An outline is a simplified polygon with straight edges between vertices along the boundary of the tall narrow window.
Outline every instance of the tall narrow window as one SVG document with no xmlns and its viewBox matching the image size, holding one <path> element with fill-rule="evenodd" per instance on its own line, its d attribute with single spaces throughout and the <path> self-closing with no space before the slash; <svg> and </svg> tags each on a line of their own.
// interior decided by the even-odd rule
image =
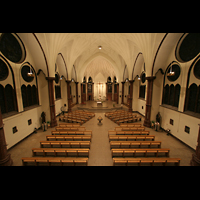
<svg viewBox="0 0 200 200">
<path fill-rule="evenodd" d="M 11 67 L 6 60 L 1 55 L 0 57 L 0 105 L 2 114 L 11 113 L 9 112 L 17 111 L 17 104 L 15 88 L 14 75 Z M 3 117 L 7 116 L 9 115 L 5 115 Z M 0 42 L 1 44 L 1 40 Z"/>
</svg>

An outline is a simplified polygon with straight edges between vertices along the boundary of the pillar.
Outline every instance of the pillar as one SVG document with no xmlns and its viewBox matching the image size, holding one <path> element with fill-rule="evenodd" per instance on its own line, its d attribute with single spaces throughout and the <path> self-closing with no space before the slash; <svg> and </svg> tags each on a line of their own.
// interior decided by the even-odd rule
<svg viewBox="0 0 200 200">
<path fill-rule="evenodd" d="M 54 92 L 54 86 L 53 82 L 55 79 L 55 77 L 46 77 L 46 78 L 48 81 L 49 96 L 50 108 L 50 115 L 51 121 L 50 126 L 53 127 L 57 126 L 57 123 L 55 111 L 55 107 Z"/>
<path fill-rule="evenodd" d="M 121 82 L 122 84 L 122 97 L 121 104 L 125 103 L 124 102 L 124 83 L 126 82 Z"/>
<path fill-rule="evenodd" d="M 145 115 L 144 126 L 149 127 L 151 127 L 150 117 L 151 115 L 152 97 L 153 87 L 153 82 L 156 77 L 154 76 L 150 76 L 152 77 L 146 77 L 147 82 L 148 80 L 147 87 L 147 91 L 146 106 L 146 110 Z"/>
<path fill-rule="evenodd" d="M 198 134 L 197 145 L 195 154 L 192 154 L 192 158 L 190 162 L 190 165 L 193 166 L 200 166 L 200 124 L 198 124 L 199 126 L 199 130 Z"/>
<path fill-rule="evenodd" d="M 7 147 L 5 137 L 3 125 L 2 115 L 1 112 L 1 107 L 0 110 L 0 166 L 12 166 L 13 162 L 11 158 L 11 155 L 7 153 Z"/>
<path fill-rule="evenodd" d="M 70 86 L 71 80 L 66 80 L 67 86 L 67 91 L 68 105 L 68 112 L 72 112 L 71 108 L 72 98 L 72 97 L 70 93 Z"/>
<path fill-rule="evenodd" d="M 132 112 L 132 105 L 133 91 L 133 84 L 134 80 L 130 80 L 129 83 L 130 81 L 130 89 L 129 100 L 128 98 L 129 102 L 129 112 Z"/>
</svg>

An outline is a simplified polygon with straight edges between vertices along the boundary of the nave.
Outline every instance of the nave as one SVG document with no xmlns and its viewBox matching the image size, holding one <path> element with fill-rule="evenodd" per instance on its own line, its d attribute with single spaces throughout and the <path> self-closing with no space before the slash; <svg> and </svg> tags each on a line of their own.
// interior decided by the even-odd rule
<svg viewBox="0 0 200 200">
<path fill-rule="evenodd" d="M 95 113 L 95 117 L 94 117 L 82 125 L 88 130 L 92 130 L 92 136 L 90 148 L 89 153 L 88 166 L 113 166 L 113 162 L 108 135 L 108 130 L 114 130 L 118 125 L 106 117 L 105 118 L 105 113 Z M 195 152 L 193 150 L 182 143 L 173 137 L 168 135 L 164 132 L 157 132 L 150 128 L 146 128 L 144 129 L 151 132 L 150 136 L 154 134 L 157 141 L 162 141 L 162 148 L 170 148 L 170 157 L 179 158 L 181 159 L 180 166 L 190 166 L 191 155 Z M 22 141 L 9 150 L 8 153 L 11 153 L 13 161 L 13 166 L 22 166 L 21 157 L 31 157 L 32 153 L 31 148 L 40 148 L 40 141 L 46 140 L 46 135 L 51 135 L 51 132 L 55 130 L 55 126 L 54 128 L 50 128 L 46 131 L 38 130 L 36 134 L 33 134 L 26 138 Z M 103 118 L 102 125 L 98 126 L 98 122 L 97 118 L 100 116 Z M 136 122 L 134 123 L 143 123 L 144 119 L 142 116 L 142 121 Z M 59 117 L 57 117 L 57 122 L 61 124 L 65 122 L 59 122 Z M 74 111 L 78 108 L 74 107 Z"/>
</svg>

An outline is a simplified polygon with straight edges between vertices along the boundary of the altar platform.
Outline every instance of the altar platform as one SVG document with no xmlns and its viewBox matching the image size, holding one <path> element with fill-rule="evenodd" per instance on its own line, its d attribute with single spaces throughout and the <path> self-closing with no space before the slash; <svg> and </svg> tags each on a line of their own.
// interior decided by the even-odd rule
<svg viewBox="0 0 200 200">
<path fill-rule="evenodd" d="M 86 110 L 92 112 L 102 113 L 116 110 L 123 109 L 128 111 L 128 109 L 125 105 L 117 104 L 116 102 L 112 101 L 104 101 L 100 103 L 101 102 L 100 101 L 86 101 L 85 104 L 78 104 L 73 107 L 72 110 L 78 110 L 76 109 L 82 110 Z M 113 108 L 113 104 L 115 105 Z M 99 103 L 98 103 L 96 102 L 100 102 Z"/>
</svg>

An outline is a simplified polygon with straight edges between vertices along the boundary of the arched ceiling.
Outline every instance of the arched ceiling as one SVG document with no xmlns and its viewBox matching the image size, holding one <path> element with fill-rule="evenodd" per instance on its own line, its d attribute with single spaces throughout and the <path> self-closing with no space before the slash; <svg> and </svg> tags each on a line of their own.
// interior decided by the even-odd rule
<svg viewBox="0 0 200 200">
<path fill-rule="evenodd" d="M 144 60 L 146 72 L 146 76 L 154 75 L 164 61 L 166 61 L 170 50 L 172 50 L 176 44 L 172 44 L 171 42 L 176 43 L 179 38 L 180 38 L 181 34 L 172 33 L 168 33 L 167 38 L 165 33 L 33 33 L 24 33 L 19 35 L 33 56 L 33 58 L 37 66 L 37 70 L 42 68 L 46 75 L 51 77 L 55 76 L 55 63 L 59 62 L 59 68 L 65 67 L 65 69 L 60 69 L 65 79 L 68 73 L 68 79 L 71 79 L 72 69 L 74 64 L 76 70 L 78 82 L 81 82 L 86 71 L 96 66 L 99 66 L 91 71 L 96 72 L 101 72 L 101 74 L 107 76 L 108 73 L 115 73 L 118 80 L 118 82 L 123 81 L 123 72 L 126 65 L 129 73 L 129 80 L 132 80 L 133 69 L 137 56 L 141 52 Z M 137 62 L 133 79 L 141 71 L 137 68 L 138 64 Z M 98 46 L 102 46 L 102 50 L 98 50 Z M 160 58 L 165 54 L 164 60 Z M 62 59 L 57 55 L 62 54 Z M 103 69 L 108 72 L 102 72 Z"/>
<path fill-rule="evenodd" d="M 100 72 L 103 76 L 105 78 L 101 81 L 106 80 L 110 76 L 112 80 L 116 75 L 115 70 L 111 63 L 104 58 L 105 57 L 99 56 L 94 59 L 88 64 L 86 69 L 85 70 L 84 76 L 85 76 L 87 80 L 89 76 L 93 77 L 93 81 L 96 82 L 96 77 Z"/>
</svg>

